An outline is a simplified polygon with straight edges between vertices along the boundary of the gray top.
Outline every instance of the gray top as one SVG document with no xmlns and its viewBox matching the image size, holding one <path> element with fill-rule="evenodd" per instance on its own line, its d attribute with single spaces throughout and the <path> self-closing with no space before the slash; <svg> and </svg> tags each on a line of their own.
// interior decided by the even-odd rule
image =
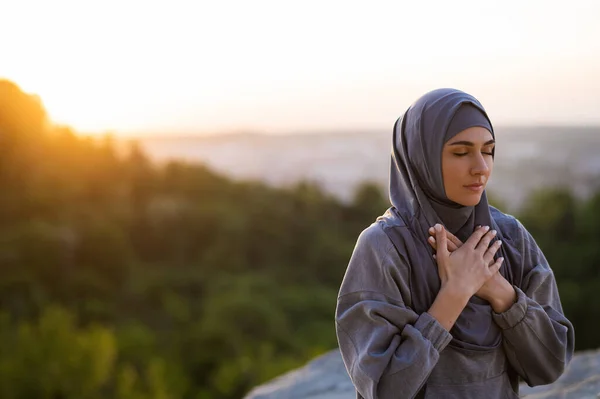
<svg viewBox="0 0 600 399">
<path fill-rule="evenodd" d="M 573 327 L 563 314 L 554 276 L 543 254 L 531 236 L 518 220 L 488 205 L 484 192 L 481 202 L 473 208 L 451 203 L 445 195 L 441 178 L 441 152 L 449 125 L 457 110 L 464 104 L 472 105 L 485 115 L 485 111 L 475 98 L 457 90 L 442 89 L 426 94 L 414 104 L 395 125 L 390 182 L 391 208 L 360 235 L 341 285 L 336 310 L 336 331 L 344 364 L 357 390 L 357 396 L 365 398 L 411 398 L 416 396 L 454 398 L 517 398 L 518 375 L 530 385 L 549 384 L 560 376 L 573 353 L 574 343 Z M 500 252 L 505 261 L 500 271 L 515 288 L 518 301 L 503 314 L 495 314 L 487 302 L 473 296 L 449 333 L 427 312 L 441 287 L 436 264 L 426 240 L 428 227 L 439 222 L 470 233 L 474 224 L 487 224 L 498 231 L 497 237 L 504 242 Z"/>
<path fill-rule="evenodd" d="M 520 271 L 527 270 L 520 286 L 515 286 L 518 296 L 517 302 L 503 314 L 490 313 L 492 320 L 502 331 L 502 345 L 487 351 L 476 351 L 448 345 L 453 336 L 426 312 L 418 313 L 413 310 L 410 286 L 410 265 L 405 257 L 401 257 L 384 231 L 381 222 L 374 223 L 360 234 L 340 289 L 336 310 L 336 331 L 343 360 L 349 375 L 355 386 L 358 398 L 413 398 L 427 381 L 425 398 L 517 398 L 518 375 L 531 386 L 551 383 L 561 375 L 573 352 L 574 346 L 574 333 L 572 325 L 563 314 L 552 270 L 531 236 L 517 219 L 493 209 L 493 214 L 497 227 L 522 250 L 521 264 L 515 266 Z"/>
</svg>

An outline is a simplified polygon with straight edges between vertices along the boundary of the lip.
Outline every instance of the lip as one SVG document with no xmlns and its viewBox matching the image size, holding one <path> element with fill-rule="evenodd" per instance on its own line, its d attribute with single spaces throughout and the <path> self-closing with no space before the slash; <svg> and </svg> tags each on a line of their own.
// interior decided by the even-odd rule
<svg viewBox="0 0 600 399">
<path fill-rule="evenodd" d="M 482 191 L 484 187 L 484 185 L 480 183 L 476 184 L 474 184 L 466 186 L 463 186 L 466 188 L 472 191 L 479 192 L 477 191 Z"/>
</svg>

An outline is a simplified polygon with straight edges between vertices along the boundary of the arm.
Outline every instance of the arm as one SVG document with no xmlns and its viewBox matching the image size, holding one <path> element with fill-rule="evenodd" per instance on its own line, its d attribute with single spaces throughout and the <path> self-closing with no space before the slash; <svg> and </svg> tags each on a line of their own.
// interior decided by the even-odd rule
<svg viewBox="0 0 600 399">
<path fill-rule="evenodd" d="M 457 311 L 445 308 L 447 301 L 436 300 L 429 312 L 417 315 L 402 298 L 410 298 L 408 291 L 408 267 L 379 226 L 374 224 L 362 233 L 358 240 L 340 289 L 336 310 L 336 332 L 344 364 L 355 387 L 362 397 L 367 399 L 380 398 L 412 398 L 419 392 L 438 360 L 440 353 L 452 339 L 451 335 L 433 315 L 448 310 L 452 313 Z M 452 326 L 452 315 L 441 322 Z"/>
<path fill-rule="evenodd" d="M 364 399 L 387 398 L 414 398 L 426 381 L 438 361 L 440 353 L 447 345 L 452 337 L 429 313 L 425 312 L 419 316 L 398 302 L 394 303 L 387 298 L 377 297 L 376 293 L 358 292 L 341 298 L 338 304 L 336 331 L 343 360 L 349 375 L 357 391 Z"/>
<path fill-rule="evenodd" d="M 514 286 L 517 301 L 503 313 L 492 313 L 493 318 L 503 331 L 503 345 L 509 361 L 518 374 L 531 386 L 553 383 L 562 374 L 574 351 L 574 330 L 569 320 L 564 316 L 555 279 L 550 266 L 529 232 L 517 221 L 522 241 L 521 252 L 523 259 L 522 269 L 525 276 L 520 287 Z"/>
</svg>

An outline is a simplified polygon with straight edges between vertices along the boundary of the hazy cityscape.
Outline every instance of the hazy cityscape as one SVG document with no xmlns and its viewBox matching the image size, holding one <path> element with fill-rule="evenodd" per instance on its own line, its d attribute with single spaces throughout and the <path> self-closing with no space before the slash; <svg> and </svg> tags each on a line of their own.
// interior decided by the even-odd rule
<svg viewBox="0 0 600 399">
<path fill-rule="evenodd" d="M 163 161 L 175 158 L 206 163 L 211 168 L 236 178 L 259 180 L 278 186 L 292 185 L 300 180 L 308 180 L 319 184 L 328 191 L 345 200 L 350 199 L 357 184 L 366 181 L 375 182 L 387 192 L 391 142 L 391 133 L 384 131 L 363 131 L 359 132 L 325 132 L 310 134 L 273 135 L 241 134 L 204 137 L 154 137 L 141 139 L 140 143 L 154 160 Z M 584 197 L 600 185 L 600 127 L 496 127 L 497 144 L 495 170 L 488 186 L 490 194 L 500 199 L 512 210 L 521 205 L 528 193 L 537 188 L 558 185 L 570 187 L 577 195 Z"/>
</svg>

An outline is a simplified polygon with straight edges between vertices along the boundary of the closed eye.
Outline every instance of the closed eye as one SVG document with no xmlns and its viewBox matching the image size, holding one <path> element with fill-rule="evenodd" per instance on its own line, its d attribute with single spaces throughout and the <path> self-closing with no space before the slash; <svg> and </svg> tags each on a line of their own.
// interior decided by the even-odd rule
<svg viewBox="0 0 600 399">
<path fill-rule="evenodd" d="M 461 157 L 469 154 L 467 153 L 469 152 L 464 152 L 466 153 L 454 153 L 454 155 Z M 490 152 L 482 152 L 482 154 L 487 155 L 493 156 L 492 155 L 494 154 Z"/>
</svg>

